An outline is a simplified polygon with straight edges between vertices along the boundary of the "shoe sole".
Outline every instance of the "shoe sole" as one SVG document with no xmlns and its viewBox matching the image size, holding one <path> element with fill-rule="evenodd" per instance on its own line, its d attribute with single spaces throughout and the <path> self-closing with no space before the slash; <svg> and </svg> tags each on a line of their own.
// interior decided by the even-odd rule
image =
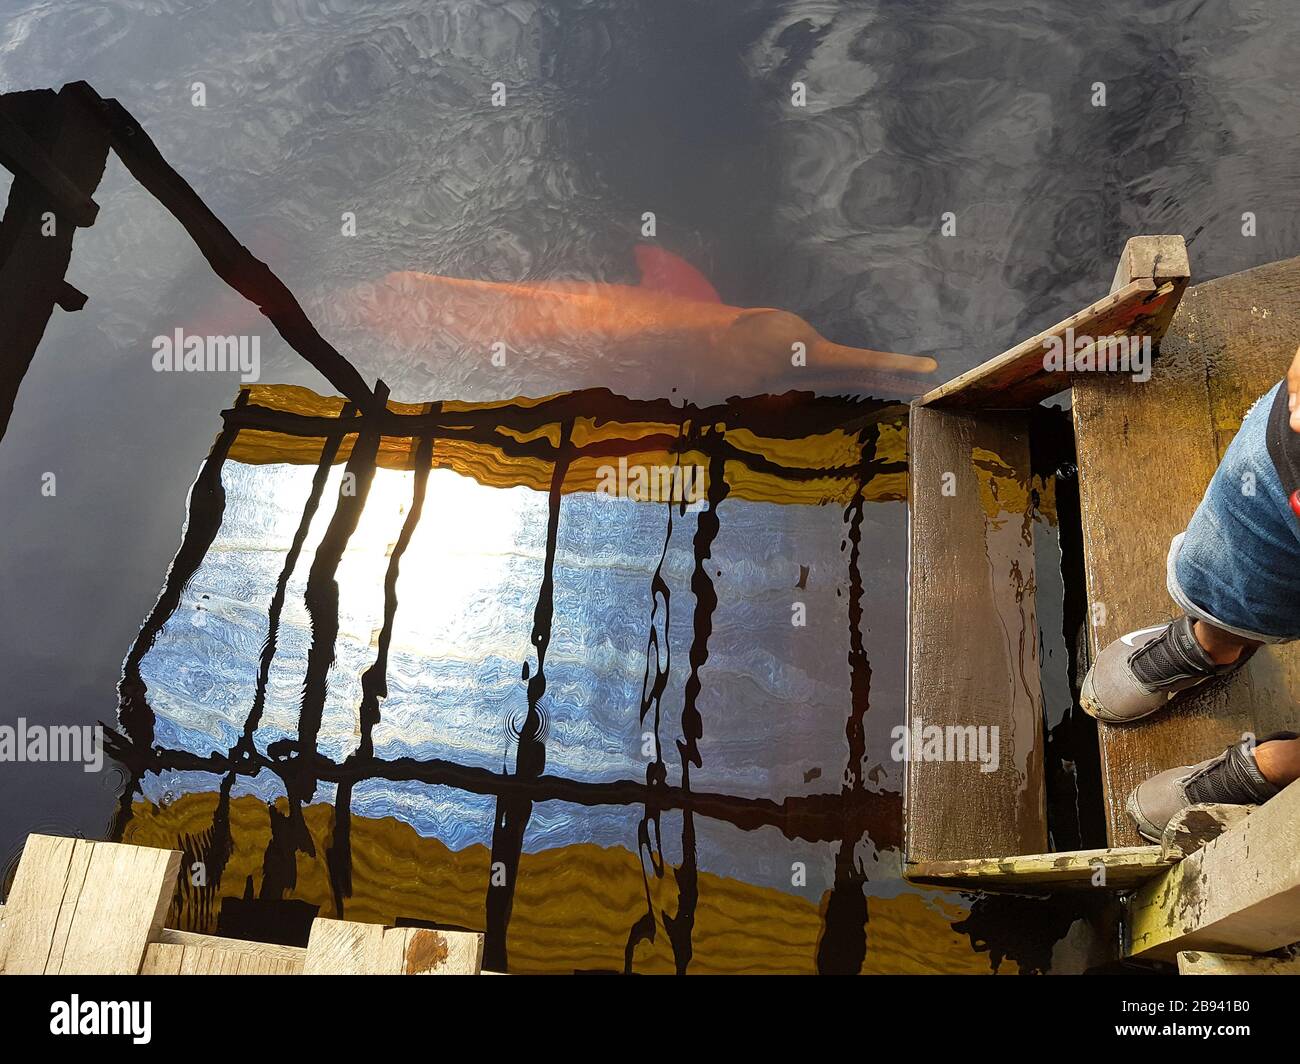
<svg viewBox="0 0 1300 1064">
<path fill-rule="evenodd" d="M 1136 803 L 1136 787 L 1127 798 L 1125 807 L 1127 815 L 1134 821 L 1139 835 L 1149 843 L 1158 844 L 1162 841 L 1163 831 L 1158 829 L 1155 824 L 1142 815 Z"/>
</svg>

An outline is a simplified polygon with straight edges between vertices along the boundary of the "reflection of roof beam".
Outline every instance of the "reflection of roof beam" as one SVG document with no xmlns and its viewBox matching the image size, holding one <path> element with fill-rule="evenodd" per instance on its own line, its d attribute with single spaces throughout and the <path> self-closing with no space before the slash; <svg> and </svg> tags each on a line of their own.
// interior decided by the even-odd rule
<svg viewBox="0 0 1300 1064">
<path fill-rule="evenodd" d="M 732 824 L 746 831 L 767 826 L 776 827 L 788 838 L 822 843 L 857 838 L 866 832 L 879 850 L 898 848 L 901 840 L 901 795 L 894 792 L 855 792 L 788 796 L 780 801 L 684 790 L 674 786 L 652 787 L 634 780 L 591 782 L 550 775 L 526 778 L 436 759 L 350 760 L 341 764 L 317 755 L 310 766 L 310 775 L 323 782 L 341 783 L 380 779 L 392 782 L 412 782 L 448 786 L 473 794 L 522 797 L 532 801 L 561 801 L 583 806 L 641 806 L 663 810 L 691 809 L 695 814 Z M 250 778 L 268 770 L 284 780 L 308 771 L 299 759 L 272 760 L 260 754 L 233 760 L 219 752 L 206 755 L 158 748 L 141 750 L 105 726 L 106 751 L 138 777 L 147 772 L 190 771 L 219 774 L 231 772 Z"/>
<path fill-rule="evenodd" d="M 262 311 L 293 350 L 317 368 L 327 380 L 362 409 L 369 409 L 375 401 L 372 391 L 355 368 L 315 328 L 290 290 L 269 268 L 240 243 L 194 191 L 166 161 L 138 122 L 114 99 L 103 100 L 87 82 L 75 82 L 66 88 L 107 132 L 111 147 L 135 179 L 179 221 L 218 276 Z"/>
<path fill-rule="evenodd" d="M 17 176 L 0 227 L 0 289 L 6 297 L 0 307 L 0 437 L 4 432 L 19 387 L 56 305 L 66 310 L 79 310 L 87 298 L 65 281 L 75 227 L 93 224 L 99 209 L 92 196 L 102 176 L 109 147 L 117 154 L 134 178 L 178 220 L 218 276 L 261 310 L 288 344 L 362 411 L 378 405 L 374 393 L 353 365 L 318 332 L 286 285 L 262 262 L 243 246 L 163 157 L 136 120 L 115 100 L 101 98 L 86 82 L 74 82 L 56 94 L 49 89 L 0 95 L 0 162 Z"/>
<path fill-rule="evenodd" d="M 57 212 L 79 227 L 86 227 L 94 222 L 99 208 L 92 198 L 54 162 L 44 149 L 31 138 L 19 123 L 0 110 L 0 164 L 40 186 L 47 195 Z"/>
<path fill-rule="evenodd" d="M 0 438 L 5 433 L 18 391 L 56 305 L 70 311 L 84 305 L 84 298 L 65 281 L 76 227 L 92 222 L 97 209 L 90 197 L 102 177 L 108 150 L 106 134 L 71 98 L 67 89 L 57 94 L 50 90 L 15 92 L 0 96 L 0 162 L 16 173 L 0 226 L 0 391 Z"/>
<path fill-rule="evenodd" d="M 660 425 L 675 430 L 685 422 L 701 425 L 724 424 L 730 429 L 743 428 L 761 436 L 797 441 L 839 429 L 855 431 L 864 425 L 898 422 L 907 415 L 905 403 L 847 396 L 821 396 L 803 392 L 733 398 L 726 403 L 707 406 L 661 400 L 631 399 L 601 387 L 559 393 L 538 399 L 480 402 L 449 402 L 430 413 L 426 404 L 389 403 L 387 408 L 370 411 L 364 416 L 380 418 L 383 435 L 422 436 L 451 427 L 496 429 L 504 426 L 521 433 L 532 433 L 567 420 L 596 418 L 631 425 Z M 255 425 L 279 428 L 314 435 L 338 413 L 344 400 L 320 396 L 301 386 L 258 384 L 241 387 L 246 396 L 245 416 L 284 415 L 282 423 Z"/>
<path fill-rule="evenodd" d="M 533 401 L 440 404 L 436 411 L 398 403 L 351 420 L 350 434 L 372 423 L 383 438 L 377 461 L 380 468 L 411 470 L 412 450 L 402 440 L 435 436 L 440 443 L 433 456 L 434 468 L 451 469 L 491 487 L 524 486 L 547 491 L 558 452 L 556 434 L 562 421 L 580 422 L 584 427 L 569 450 L 569 464 L 561 490 L 565 493 L 601 491 L 601 470 L 613 460 L 627 458 L 628 465 L 659 471 L 724 459 L 733 496 L 752 501 L 813 504 L 849 501 L 860 492 L 867 501 L 902 499 L 905 475 L 906 408 L 902 404 L 807 397 L 797 410 L 775 419 L 770 397 L 737 401 L 728 409 L 672 407 L 615 396 L 603 389 L 590 389 Z M 341 400 L 322 397 L 297 386 L 259 386 L 241 389 L 239 397 L 251 401 L 222 413 L 227 430 L 241 430 L 229 456 L 232 461 L 250 464 L 317 464 L 320 439 L 338 436 Z"/>
</svg>

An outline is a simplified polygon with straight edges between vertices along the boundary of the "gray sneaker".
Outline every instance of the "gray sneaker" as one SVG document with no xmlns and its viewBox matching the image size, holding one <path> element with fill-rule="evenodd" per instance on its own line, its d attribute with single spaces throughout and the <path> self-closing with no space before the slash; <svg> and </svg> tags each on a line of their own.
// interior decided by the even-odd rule
<svg viewBox="0 0 1300 1064">
<path fill-rule="evenodd" d="M 1161 709 L 1178 694 L 1217 676 L 1225 675 L 1239 669 L 1254 652 L 1254 648 L 1244 649 L 1236 662 L 1218 666 L 1197 641 L 1193 633 L 1193 618 L 1183 616 L 1169 623 L 1128 633 L 1103 649 L 1084 678 L 1080 699 L 1082 708 L 1093 717 L 1109 723 L 1129 723 L 1143 718 Z"/>
<path fill-rule="evenodd" d="M 1253 743 L 1243 740 L 1228 747 L 1224 753 L 1195 765 L 1169 769 L 1148 779 L 1133 790 L 1127 801 L 1127 810 L 1143 837 L 1154 844 L 1160 842 L 1165 828 L 1176 813 L 1189 805 L 1207 803 L 1237 805 L 1259 805 L 1276 795 L 1281 789 L 1267 780 L 1259 771 L 1253 753 Z M 1277 739 L 1294 739 L 1295 733 L 1279 732 L 1257 740 L 1261 743 Z"/>
</svg>

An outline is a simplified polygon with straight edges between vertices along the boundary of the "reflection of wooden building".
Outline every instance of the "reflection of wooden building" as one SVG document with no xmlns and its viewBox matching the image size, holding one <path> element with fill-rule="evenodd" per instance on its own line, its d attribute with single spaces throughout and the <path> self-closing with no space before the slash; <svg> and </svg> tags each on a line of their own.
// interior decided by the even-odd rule
<svg viewBox="0 0 1300 1064">
<path fill-rule="evenodd" d="M 1075 623 L 1086 630 L 1086 652 L 1071 661 L 1077 683 L 1088 657 L 1118 635 L 1172 616 L 1165 588 L 1165 559 L 1170 539 L 1184 528 L 1248 407 L 1284 374 L 1300 338 L 1299 258 L 1187 288 L 1190 270 L 1180 237 L 1139 237 L 1128 242 L 1109 295 L 1058 325 L 919 399 L 913 406 L 910 438 L 912 527 L 910 715 L 930 725 L 1000 725 L 1010 771 L 980 774 L 978 765 L 919 760 L 910 766 L 906 804 L 908 874 L 917 880 L 1012 890 L 1089 889 L 1103 879 L 1111 890 L 1136 891 L 1127 909 L 1130 955 L 1171 959 L 1180 950 L 1266 951 L 1300 941 L 1300 864 L 1293 827 L 1300 805 L 1299 783 L 1180 862 L 1181 850 L 1144 845 L 1123 812 L 1133 786 L 1161 770 L 1212 756 L 1245 733 L 1262 734 L 1300 721 L 1300 654 L 1295 646 L 1263 648 L 1243 671 L 1137 726 L 1099 725 L 1101 829 L 1076 852 L 1052 852 L 1044 774 L 1038 625 L 1035 615 L 1036 562 L 1032 419 L 1039 402 L 1069 389 L 1077 458 L 1077 503 L 1059 510 L 1066 572 L 1077 566 Z M 1149 336 L 1161 346 L 1148 382 L 1121 372 L 1045 373 L 1045 342 L 1069 329 L 1078 337 Z M 939 482 L 947 471 L 955 474 L 957 491 L 944 493 Z"/>
<path fill-rule="evenodd" d="M 525 854 L 523 837 L 537 802 L 560 801 L 577 807 L 635 806 L 643 812 L 641 844 L 652 875 L 630 851 L 571 845 L 559 849 L 590 866 L 580 881 L 637 883 L 639 912 L 601 915 L 622 929 L 625 968 L 649 949 L 666 950 L 677 970 L 685 970 L 708 933 L 707 912 L 720 916 L 743 895 L 778 922 L 797 910 L 800 926 L 813 929 L 806 960 L 846 947 L 856 972 L 863 964 L 866 909 L 854 853 L 859 845 L 897 849 L 901 819 L 900 794 L 867 786 L 862 718 L 867 711 L 860 546 L 864 505 L 872 500 L 900 500 L 905 477 L 903 407 L 898 404 L 792 395 L 736 400 L 718 409 L 626 400 L 601 391 L 503 403 L 386 404 L 384 410 L 357 414 L 350 403 L 294 388 L 256 386 L 242 389 L 192 489 L 184 536 L 158 601 L 125 661 L 113 755 L 132 772 L 116 829 L 123 839 L 184 847 L 185 859 L 216 871 L 199 889 L 183 883 L 172 918 L 189 928 L 273 937 L 275 919 L 258 924 L 257 907 L 304 896 L 307 863 L 326 874 L 312 903 L 351 917 L 358 909 L 354 867 L 385 866 L 403 826 L 366 824 L 352 810 L 354 790 L 373 780 L 416 782 L 495 798 L 497 814 L 490 851 L 439 855 L 459 894 L 470 890 L 477 901 L 453 919 L 476 927 L 486 898 L 486 965 L 502 971 L 525 896 L 545 905 L 532 927 L 578 926 L 584 916 L 565 907 L 572 894 L 552 855 Z M 689 767 L 700 768 L 701 696 L 719 594 L 709 559 L 733 497 L 765 505 L 837 503 L 844 512 L 852 698 L 845 782 L 820 792 L 756 797 L 708 791 L 693 783 Z M 650 466 L 697 462 L 705 470 L 704 501 L 692 534 L 682 739 L 659 734 L 658 631 L 651 620 L 641 725 L 654 729 L 656 752 L 642 779 L 586 780 L 545 773 L 546 737 L 540 725 L 556 596 L 556 561 L 563 496 L 597 491 L 600 466 L 620 457 Z M 399 606 L 396 577 L 419 522 L 453 520 L 426 491 L 433 467 L 450 469 L 490 487 L 529 487 L 547 496 L 544 558 L 531 632 L 538 667 L 524 674 L 528 700 L 511 772 L 426 757 L 381 757 L 372 738 L 387 691 L 388 655 Z M 255 694 L 236 743 L 223 753 L 161 747 L 142 665 L 207 556 L 223 524 L 227 492 L 221 470 L 232 464 L 310 464 L 317 472 L 273 594 Z M 339 630 L 338 566 L 380 468 L 412 470 L 410 503 L 387 564 L 382 627 L 374 639 L 373 663 L 362 676 L 357 748 L 340 761 L 323 756 L 318 739 Z M 748 831 L 774 827 L 784 838 L 831 844 L 845 863 L 824 906 L 709 874 L 698 866 L 695 818 L 708 818 Z M 312 629 L 296 736 L 262 748 L 257 737 L 287 588 L 316 513 L 330 514 L 308 569 L 304 598 Z M 186 809 L 207 811 L 208 824 L 179 836 L 158 829 L 172 819 L 136 799 L 146 774 L 206 773 L 217 791 L 183 797 Z M 397 883 L 362 888 L 389 921 L 433 911 L 446 924 L 446 894 L 407 897 Z M 280 779 L 287 797 L 273 806 L 231 797 L 236 781 L 266 772 Z M 682 818 L 682 863 L 667 877 L 659 825 L 668 812 Z M 243 865 L 259 856 L 257 899 L 238 897 Z M 649 591 L 657 609 L 666 608 L 668 589 L 661 560 Z M 332 510 L 324 497 L 329 471 L 346 466 Z M 314 800 L 321 783 L 336 786 L 332 808 Z M 660 918 L 686 928 L 676 936 L 653 931 Z M 713 944 L 731 950 L 739 943 L 719 929 Z M 533 946 L 532 970 L 555 969 Z M 530 886 L 525 871 L 549 869 L 547 880 Z M 761 963 L 742 949 L 729 959 L 743 966 Z M 836 900 L 839 892 L 860 899 L 855 909 Z M 666 890 L 673 897 L 657 909 L 650 899 Z M 455 872 L 478 878 L 476 890 Z M 614 966 L 606 946 L 595 953 Z"/>
<path fill-rule="evenodd" d="M 756 970 L 791 966 L 734 921 L 745 912 L 785 930 L 809 968 L 858 971 L 864 966 L 867 906 L 857 846 L 898 849 L 902 797 L 867 785 L 863 723 L 870 675 L 862 638 L 861 524 L 865 502 L 905 498 L 905 407 L 895 404 L 791 394 L 733 401 L 711 408 L 629 400 L 595 391 L 497 403 L 391 403 L 382 381 L 371 387 L 312 325 L 289 290 L 239 243 L 157 151 L 142 128 L 119 106 L 80 82 L 60 90 L 13 94 L 0 100 L 0 159 L 17 174 L 0 241 L 6 299 L 0 327 L 0 434 L 52 309 L 76 310 L 86 299 L 63 281 L 76 227 L 92 224 L 98 210 L 92 198 L 111 148 L 138 182 L 177 218 L 221 279 L 258 306 L 290 346 L 322 373 L 341 397 L 327 399 L 300 388 L 254 386 L 242 390 L 191 491 L 184 537 L 160 596 L 125 661 L 112 753 L 131 772 L 114 830 L 120 839 L 184 850 L 183 868 L 202 861 L 208 882 L 195 888 L 181 875 L 171 914 L 190 928 L 244 935 L 306 927 L 318 909 L 373 911 L 379 920 L 430 920 L 396 878 L 380 896 L 356 900 L 351 867 L 363 839 L 380 862 L 411 843 L 403 824 L 366 822 L 350 810 L 353 787 L 374 777 L 446 786 L 495 799 L 497 814 L 491 849 L 439 855 L 447 870 L 476 877 L 488 968 L 505 968 L 507 935 L 515 916 L 537 928 L 592 918 L 568 910 L 575 893 L 557 862 L 580 859 L 595 882 L 617 883 L 620 905 L 602 916 L 622 940 L 622 957 L 603 946 L 571 958 L 532 957 L 533 969 L 631 966 L 633 954 L 654 949 L 654 966 L 685 971 L 697 940 L 722 941 L 736 964 Z M 546 774 L 540 711 L 553 610 L 554 566 L 561 496 L 598 490 L 602 465 L 624 459 L 645 466 L 699 466 L 705 503 L 693 536 L 691 643 L 681 739 L 665 744 L 642 780 L 584 781 Z M 690 767 L 699 765 L 701 671 L 718 596 L 708 566 L 725 498 L 772 504 L 836 504 L 844 510 L 853 700 L 847 711 L 848 765 L 823 793 L 745 797 L 691 787 Z M 429 471 L 449 468 L 489 486 L 528 486 L 549 498 L 548 536 L 531 640 L 537 655 L 511 771 L 376 756 L 372 735 L 384 698 L 397 566 L 424 508 Z M 319 471 L 274 595 L 255 697 L 238 740 L 228 752 L 204 754 L 162 747 L 141 667 L 221 529 L 225 505 L 222 470 L 226 462 L 305 464 Z M 322 756 L 318 742 L 325 691 L 339 629 L 337 571 L 377 468 L 413 470 L 411 500 L 385 585 L 386 617 L 358 710 L 360 745 L 341 763 Z M 784 892 L 727 880 L 698 869 L 693 822 L 704 816 L 750 831 L 762 828 L 835 847 L 835 882 L 820 906 Z M 333 466 L 345 464 L 352 490 L 340 491 L 310 566 L 305 598 L 312 629 L 298 734 L 273 754 L 254 744 L 287 585 Z M 639 854 L 569 846 L 556 854 L 526 855 L 521 844 L 536 802 L 642 806 L 648 879 Z M 896 927 L 895 945 L 881 947 L 873 963 L 925 970 L 908 937 L 960 943 L 940 909 L 913 894 L 878 902 L 874 928 Z M 181 797 L 179 822 L 139 799 L 141 778 L 160 771 L 207 773 L 218 790 Z M 264 772 L 278 776 L 287 796 L 271 806 L 231 794 L 236 780 Z M 657 828 L 665 811 L 683 819 L 681 864 L 666 867 Z M 34 864 L 6 924 L 28 927 L 26 892 L 44 882 Z M 49 842 L 56 859 L 92 860 L 91 851 Z M 535 890 L 520 871 L 549 862 L 554 866 Z M 333 807 L 312 801 L 322 782 L 336 787 Z M 153 925 L 139 941 L 183 948 L 195 943 L 159 941 Z M 680 760 L 680 783 L 669 784 L 665 756 Z M 57 240 L 40 234 L 48 216 L 55 218 Z M 504 881 L 488 874 L 489 864 L 506 868 Z"/>
</svg>

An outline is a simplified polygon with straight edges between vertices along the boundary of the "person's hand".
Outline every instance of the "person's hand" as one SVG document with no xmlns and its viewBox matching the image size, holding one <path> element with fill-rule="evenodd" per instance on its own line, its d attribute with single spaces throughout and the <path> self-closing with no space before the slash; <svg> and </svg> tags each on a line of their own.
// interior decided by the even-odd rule
<svg viewBox="0 0 1300 1064">
<path fill-rule="evenodd" d="M 1300 433 L 1300 348 L 1298 348 L 1287 373 L 1286 384 L 1288 395 L 1288 406 L 1290 413 L 1290 428 L 1294 431 Z"/>
</svg>

